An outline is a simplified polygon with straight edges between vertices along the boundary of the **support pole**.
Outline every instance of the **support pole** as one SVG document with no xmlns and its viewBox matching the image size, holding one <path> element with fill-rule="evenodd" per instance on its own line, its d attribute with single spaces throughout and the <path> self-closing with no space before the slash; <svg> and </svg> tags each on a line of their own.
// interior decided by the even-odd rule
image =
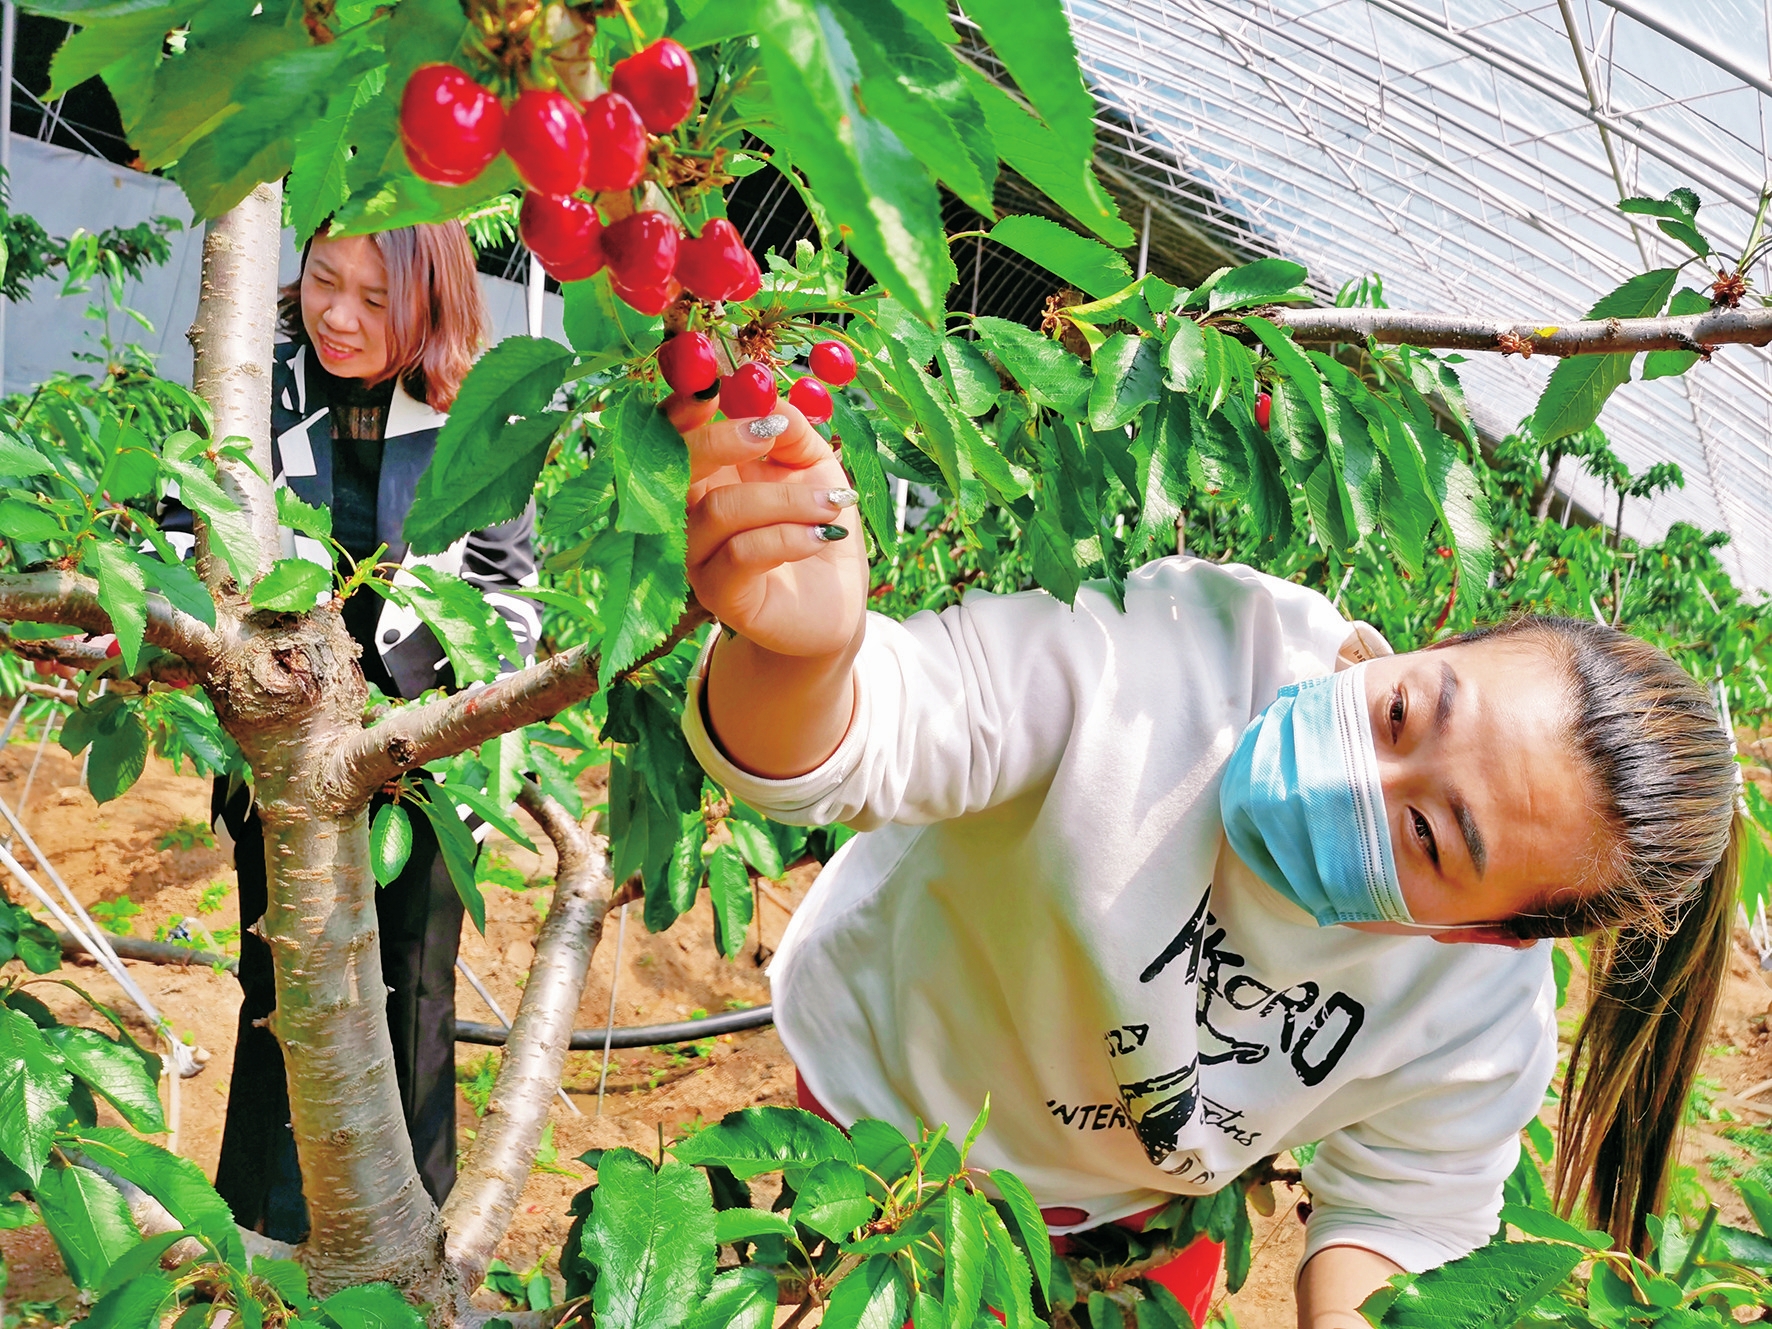
<svg viewBox="0 0 1772 1329">
<path fill-rule="evenodd" d="M 527 332 L 530 337 L 542 337 L 545 303 L 545 274 L 538 261 L 532 253 L 529 258 L 526 293 Z"/>
<path fill-rule="evenodd" d="M 1149 201 L 1145 203 L 1138 251 L 1136 279 L 1141 280 L 1147 272 L 1149 247 L 1153 207 Z"/>
<path fill-rule="evenodd" d="M 0 99 L 0 171 L 4 176 L 7 202 L 10 207 L 12 116 L 13 86 L 15 65 L 17 10 L 12 0 L 5 0 L 0 20 L 0 86 L 4 86 L 4 95 Z M 0 395 L 4 395 L 6 316 L 8 300 L 0 296 Z"/>
</svg>

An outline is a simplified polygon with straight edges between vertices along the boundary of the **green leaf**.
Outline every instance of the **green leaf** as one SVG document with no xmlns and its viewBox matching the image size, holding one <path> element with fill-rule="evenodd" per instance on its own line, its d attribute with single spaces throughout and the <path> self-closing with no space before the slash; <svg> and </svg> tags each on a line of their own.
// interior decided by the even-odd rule
<svg viewBox="0 0 1772 1329">
<path fill-rule="evenodd" d="M 53 476 L 58 474 L 55 467 L 44 455 L 28 444 L 20 441 L 10 433 L 0 430 L 0 475 L 19 478 L 38 476 Z"/>
<path fill-rule="evenodd" d="M 1593 425 L 1610 394 L 1630 378 L 1631 354 L 1569 356 L 1558 362 L 1537 402 L 1532 419 L 1532 429 L 1541 445 L 1548 445 Z M 1648 317 L 1658 314 L 1667 302 L 1678 277 L 1678 269 L 1659 269 L 1633 277 L 1602 298 L 1585 315 L 1590 320 Z"/>
<path fill-rule="evenodd" d="M 1138 334 L 1115 333 L 1097 350 L 1093 358 L 1094 378 L 1089 403 L 1089 426 L 1099 432 L 1120 429 L 1140 414 L 1145 407 L 1157 401 L 1162 385 L 1158 341 Z"/>
<path fill-rule="evenodd" d="M 292 1259 L 275 1259 L 255 1254 L 249 1263 L 252 1276 L 271 1285 L 282 1299 L 291 1307 L 300 1310 L 310 1308 L 312 1301 L 306 1270 Z"/>
<path fill-rule="evenodd" d="M 383 90 L 386 69 L 374 69 L 330 91 L 323 115 L 296 133 L 291 167 L 286 186 L 285 203 L 298 246 L 305 243 L 323 221 L 340 207 L 350 195 L 347 170 L 353 145 L 350 129 L 355 112 Z"/>
<path fill-rule="evenodd" d="M 14 540 L 40 542 L 66 539 L 68 534 L 61 521 L 41 502 L 28 502 L 21 498 L 8 497 L 0 501 L 0 534 Z"/>
<path fill-rule="evenodd" d="M 751 821 L 737 814 L 735 809 L 735 814 L 726 823 L 734 845 L 747 863 L 762 876 L 778 880 L 785 871 L 779 851 L 765 826 L 759 821 Z"/>
<path fill-rule="evenodd" d="M 87 786 L 95 801 L 102 804 L 113 800 L 131 788 L 144 770 L 149 744 L 147 727 L 135 707 L 125 704 L 109 712 L 99 726 L 91 741 L 91 753 L 87 768 Z"/>
<path fill-rule="evenodd" d="M 964 70 L 1001 159 L 1106 243 L 1119 247 L 1132 246 L 1137 236 L 1120 216 L 1117 205 L 1094 174 L 1092 144 L 1080 152 L 1019 101 L 970 64 Z"/>
<path fill-rule="evenodd" d="M 834 8 L 823 0 L 757 0 L 757 29 L 774 121 L 758 131 L 769 144 L 784 147 L 815 193 L 849 232 L 847 240 L 863 264 L 928 323 L 939 323 L 947 290 L 956 280 L 942 225 L 938 191 L 921 164 L 886 124 L 868 114 L 857 99 L 862 70 Z"/>
<path fill-rule="evenodd" d="M 715 1225 L 715 1244 L 726 1245 L 749 1240 L 756 1237 L 772 1235 L 786 1237 L 793 1233 L 793 1224 L 781 1213 L 750 1208 L 736 1208 L 717 1211 Z"/>
<path fill-rule="evenodd" d="M 1504 1204 L 1500 1213 L 1500 1221 L 1517 1228 L 1526 1235 L 1544 1240 L 1568 1242 L 1592 1250 L 1610 1250 L 1612 1245 L 1611 1237 L 1604 1232 L 1585 1230 L 1553 1213 L 1544 1210 L 1510 1203 Z"/>
<path fill-rule="evenodd" d="M 1002 386 L 996 371 L 985 358 L 976 343 L 957 337 L 942 338 L 937 351 L 943 377 L 957 405 L 967 415 L 975 418 L 987 413 L 996 405 Z"/>
<path fill-rule="evenodd" d="M 688 591 L 685 567 L 686 541 L 680 529 L 676 532 L 654 535 L 607 531 L 593 545 L 593 560 L 605 576 L 605 590 L 600 606 L 606 625 L 599 662 L 599 681 L 604 687 L 619 673 L 664 640 L 683 610 Z"/>
<path fill-rule="evenodd" d="M 1081 66 L 1064 5 L 1058 0 L 972 0 L 965 13 L 978 24 L 990 48 L 1003 63 L 1011 79 L 1068 153 L 1085 162 L 1093 157 L 1096 101 L 1082 81 Z"/>
<path fill-rule="evenodd" d="M 1195 1329 L 1191 1315 L 1171 1290 L 1159 1283 L 1147 1280 L 1144 1286 L 1146 1296 L 1136 1304 L 1135 1309 L 1138 1329 Z"/>
<path fill-rule="evenodd" d="M 145 630 L 147 608 L 144 573 L 119 544 L 100 541 L 89 546 L 82 564 L 98 578 L 98 601 L 109 617 L 118 643 L 125 671 L 132 674 L 136 671 Z"/>
<path fill-rule="evenodd" d="M 332 573 L 325 567 L 304 558 L 287 558 L 277 560 L 265 575 L 252 587 L 251 602 L 255 609 L 289 613 L 305 613 L 315 608 L 319 597 L 332 589 L 333 581 Z"/>
<path fill-rule="evenodd" d="M 686 442 L 645 391 L 631 391 L 612 413 L 614 426 L 603 436 L 612 450 L 615 482 L 619 501 L 616 528 L 621 531 L 658 535 L 674 535 L 683 529 L 690 471 Z"/>
<path fill-rule="evenodd" d="M 148 586 L 162 594 L 172 606 L 211 627 L 215 626 L 215 611 L 213 599 L 189 563 L 149 557 L 136 550 L 125 550 L 139 568 Z"/>
<path fill-rule="evenodd" d="M 989 238 L 1041 265 L 1097 300 L 1123 289 L 1134 277 L 1124 256 L 1098 241 L 1079 234 L 1041 216 L 1015 215 L 1003 218 L 991 229 Z"/>
<path fill-rule="evenodd" d="M 519 663 L 521 654 L 506 620 L 486 601 L 484 591 L 455 576 L 420 563 L 404 570 L 420 584 L 404 584 L 398 588 L 418 615 L 437 637 L 449 660 L 457 686 L 498 677 L 504 660 Z"/>
<path fill-rule="evenodd" d="M 70 1277 L 82 1289 L 96 1286 L 112 1262 L 138 1243 L 141 1237 L 131 1220 L 127 1204 L 115 1185 L 81 1167 L 59 1166 L 45 1169 L 35 1183 L 34 1193 L 45 1224 L 54 1238 Z"/>
<path fill-rule="evenodd" d="M 1696 351 L 1669 350 L 1650 352 L 1645 357 L 1641 376 L 1644 381 L 1683 374 L 1701 359 L 1701 354 Z M 1673 295 L 1667 311 L 1670 316 L 1688 316 L 1708 311 L 1711 307 L 1709 297 L 1692 288 L 1683 288 Z"/>
<path fill-rule="evenodd" d="M 875 1218 L 877 1206 L 870 1195 L 866 1176 L 853 1164 L 835 1160 L 828 1160 L 813 1167 L 797 1188 L 792 1211 L 792 1220 L 836 1241 L 846 1240 L 860 1227 Z"/>
<path fill-rule="evenodd" d="M 28 1016 L 8 1006 L 0 1009 L 0 1151 L 35 1183 L 40 1179 L 58 1121 L 72 1086 L 72 1079 L 55 1051 Z"/>
<path fill-rule="evenodd" d="M 408 862 L 413 845 L 413 833 L 409 814 L 402 804 L 388 802 L 377 811 L 371 826 L 370 839 L 372 870 L 379 885 L 386 886 L 395 880 Z"/>
<path fill-rule="evenodd" d="M 977 1316 L 979 1301 L 982 1295 L 989 1244 L 980 1212 L 984 1202 L 963 1184 L 950 1187 L 945 1198 L 942 1233 L 945 1261 L 942 1307 L 945 1319 L 950 1325 L 969 1326 Z"/>
<path fill-rule="evenodd" d="M 421 1329 L 425 1318 L 406 1302 L 400 1291 L 387 1283 L 374 1283 L 340 1289 L 318 1304 L 313 1314 L 341 1329 Z"/>
<path fill-rule="evenodd" d="M 1699 197 L 1688 188 L 1678 188 L 1660 200 L 1642 196 L 1636 196 L 1624 199 L 1618 205 L 1620 211 L 1629 214 L 1645 215 L 1692 222 L 1700 205 Z"/>
<path fill-rule="evenodd" d="M 80 1131 L 74 1138 L 83 1155 L 155 1196 L 183 1227 L 200 1233 L 218 1249 L 226 1261 L 242 1265 L 246 1259 L 230 1210 L 195 1163 L 139 1138 L 121 1127 L 100 1127 Z"/>
<path fill-rule="evenodd" d="M 879 1120 L 864 1118 L 854 1123 L 849 1132 L 858 1165 L 872 1172 L 890 1185 L 909 1173 L 914 1163 L 914 1155 L 908 1140 L 896 1127 Z"/>
<path fill-rule="evenodd" d="M 1280 302 L 1313 298 L 1305 284 L 1309 275 L 1303 266 L 1289 260 L 1269 258 L 1229 270 L 1219 277 L 1207 293 L 1208 307 L 1212 312 Z"/>
<path fill-rule="evenodd" d="M 774 1274 L 753 1264 L 726 1270 L 713 1279 L 706 1294 L 699 1300 L 685 1324 L 685 1329 L 772 1329 L 780 1288 Z"/>
<path fill-rule="evenodd" d="M 988 350 L 997 356 L 1011 376 L 1027 391 L 1036 403 L 1052 408 L 1071 420 L 1083 417 L 1091 388 L 1091 374 L 1088 366 L 1058 343 L 1021 325 L 984 315 L 974 320 Z"/>
<path fill-rule="evenodd" d="M 89 1329 L 158 1329 L 163 1309 L 175 1291 L 173 1281 L 157 1267 L 158 1253 L 154 1257 L 155 1267 L 145 1268 L 128 1281 L 108 1289 L 81 1323 Z M 135 1249 L 152 1249 L 164 1238 Z M 167 1238 L 178 1239 L 186 1234 L 166 1234 Z"/>
<path fill-rule="evenodd" d="M 854 408 L 843 393 L 833 393 L 833 438 L 841 441 L 840 460 L 859 495 L 858 506 L 877 545 L 891 549 L 896 539 L 895 506 L 887 477 L 880 460 L 875 433 L 866 416 Z"/>
<path fill-rule="evenodd" d="M 333 533 L 331 509 L 309 505 L 284 484 L 274 490 L 279 523 L 317 540 L 329 539 Z"/>
<path fill-rule="evenodd" d="M 1183 517 L 1190 490 L 1186 464 L 1192 444 L 1192 427 L 1187 398 L 1179 393 L 1165 392 L 1148 412 L 1131 446 L 1139 481 L 1135 495 L 1139 502 L 1139 520 L 1128 541 L 1127 558 L 1133 565 L 1172 551 L 1176 537 L 1177 522 Z"/>
<path fill-rule="evenodd" d="M 563 330 L 574 349 L 592 363 L 613 363 L 637 357 L 653 350 L 662 340 L 662 319 L 641 314 L 615 295 L 608 272 L 605 268 L 590 279 L 565 283 L 562 289 L 564 304 Z"/>
<path fill-rule="evenodd" d="M 144 1238 L 112 1263 L 94 1290 L 101 1300 L 115 1290 L 143 1277 L 159 1273 L 160 1260 L 165 1251 L 177 1242 L 196 1234 L 181 1229 Z"/>
<path fill-rule="evenodd" d="M 403 535 L 416 554 L 439 554 L 464 534 L 516 518 L 527 509 L 553 433 L 565 416 L 546 411 L 574 358 L 570 349 L 550 339 L 514 335 L 503 340 L 479 359 L 464 381 L 403 526 Z M 511 416 L 527 417 L 520 426 L 507 424 Z"/>
<path fill-rule="evenodd" d="M 423 811 L 434 830 L 447 871 L 468 914 L 481 934 L 485 934 L 485 901 L 477 885 L 475 868 L 479 847 L 447 798 L 440 799 L 433 794 L 425 797 L 414 797 L 411 801 Z"/>
<path fill-rule="evenodd" d="M 1361 1313 L 1387 1329 L 1507 1329 L 1526 1317 L 1533 1308 L 1554 1292 L 1585 1257 L 1580 1247 L 1532 1242 L 1512 1242 L 1487 1245 L 1460 1259 L 1418 1275 L 1397 1275 L 1363 1304 Z"/>
<path fill-rule="evenodd" d="M 72 1073 L 111 1103 L 132 1127 L 147 1134 L 166 1131 L 167 1127 L 157 1089 L 160 1067 L 158 1058 L 90 1029 L 60 1025 L 44 1034 Z M 144 1055 L 152 1057 L 152 1066 L 144 1059 Z"/>
<path fill-rule="evenodd" d="M 752 916 L 753 904 L 750 877 L 737 851 L 730 845 L 722 845 L 715 849 L 707 861 L 707 868 L 710 897 L 715 911 L 716 931 L 722 953 L 729 959 L 735 957 L 743 947 L 745 934 Z"/>
<path fill-rule="evenodd" d="M 690 1165 L 725 1167 L 742 1181 L 766 1172 L 795 1167 L 810 1167 L 826 1159 L 855 1163 L 855 1151 L 850 1141 L 832 1124 L 802 1109 L 769 1106 L 746 1108 L 728 1114 L 718 1125 L 704 1129 L 670 1147 L 679 1160 Z"/>
<path fill-rule="evenodd" d="M 1007 1206 L 1014 1224 L 1014 1235 L 1027 1258 L 1032 1274 L 1045 1298 L 1050 1301 L 1052 1250 L 1050 1235 L 1039 1207 L 1024 1183 L 1012 1173 L 1002 1168 L 990 1172 L 990 1179 Z"/>
<path fill-rule="evenodd" d="M 439 787 L 450 799 L 487 822 L 513 842 L 532 852 L 536 852 L 535 845 L 505 808 L 501 806 L 486 794 L 464 781 L 452 781 Z"/>
<path fill-rule="evenodd" d="M 832 1292 L 821 1322 L 825 1329 L 902 1329 L 909 1302 L 908 1292 L 894 1260 L 887 1256 L 873 1255 L 838 1283 Z"/>
<path fill-rule="evenodd" d="M 709 1182 L 704 1174 L 681 1162 L 666 1162 L 660 1169 L 628 1148 L 606 1150 L 598 1165 L 596 1203 L 582 1233 L 583 1254 L 598 1267 L 592 1296 L 597 1323 L 607 1329 L 674 1329 L 709 1287 L 713 1276 L 715 1216 Z"/>
<path fill-rule="evenodd" d="M 994 1208 L 981 1200 L 977 1205 L 977 1212 L 982 1221 L 989 1246 L 985 1295 L 990 1305 L 1003 1313 L 1007 1329 L 1033 1329 L 1041 1323 L 1034 1314 L 1030 1295 L 1031 1273 L 1026 1258 L 1015 1244 L 1000 1216 Z"/>
</svg>

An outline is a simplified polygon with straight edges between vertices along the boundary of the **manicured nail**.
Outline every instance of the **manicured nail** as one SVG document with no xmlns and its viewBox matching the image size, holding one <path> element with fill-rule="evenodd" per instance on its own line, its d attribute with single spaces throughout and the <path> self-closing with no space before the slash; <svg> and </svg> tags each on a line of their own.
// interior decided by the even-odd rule
<svg viewBox="0 0 1772 1329">
<path fill-rule="evenodd" d="M 838 524 L 813 525 L 812 530 L 816 539 L 827 542 L 834 542 L 846 538 L 849 533 L 845 526 Z"/>
<path fill-rule="evenodd" d="M 758 439 L 773 439 L 785 432 L 790 424 L 789 418 L 781 414 L 770 414 L 751 421 L 747 427 L 750 433 Z"/>
<path fill-rule="evenodd" d="M 835 488 L 825 492 L 823 497 L 828 504 L 840 508 L 847 508 L 855 505 L 858 500 L 858 492 L 852 488 Z"/>
</svg>

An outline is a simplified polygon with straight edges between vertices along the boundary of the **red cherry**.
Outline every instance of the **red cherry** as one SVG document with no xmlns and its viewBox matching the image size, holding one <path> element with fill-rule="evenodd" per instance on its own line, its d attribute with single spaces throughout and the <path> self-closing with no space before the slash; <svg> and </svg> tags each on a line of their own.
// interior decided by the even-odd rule
<svg viewBox="0 0 1772 1329">
<path fill-rule="evenodd" d="M 789 391 L 789 402 L 801 412 L 810 423 L 817 424 L 824 423 L 832 418 L 833 406 L 830 391 L 816 378 L 808 376 L 798 379 Z"/>
<path fill-rule="evenodd" d="M 617 285 L 638 289 L 659 286 L 672 276 L 679 249 L 679 236 L 675 222 L 664 213 L 650 210 L 637 212 L 607 226 L 603 238 L 603 249 Z"/>
<path fill-rule="evenodd" d="M 610 87 L 631 102 L 649 131 L 656 134 L 668 133 L 684 120 L 697 106 L 698 78 L 694 62 L 685 48 L 671 39 L 664 38 L 616 64 L 611 72 Z"/>
<path fill-rule="evenodd" d="M 1256 423 L 1263 431 L 1267 431 L 1270 425 L 1272 400 L 1270 393 L 1263 392 L 1258 395 L 1254 414 Z"/>
<path fill-rule="evenodd" d="M 605 265 L 599 241 L 603 228 L 594 208 L 581 199 L 528 191 L 521 206 L 519 231 L 521 238 L 547 273 L 562 282 L 577 281 L 590 277 Z"/>
<path fill-rule="evenodd" d="M 714 344 L 705 334 L 695 331 L 685 331 L 665 341 L 658 355 L 660 371 L 667 384 L 678 394 L 694 395 L 714 386 L 718 378 L 718 364 Z"/>
<path fill-rule="evenodd" d="M 773 412 L 778 398 L 778 390 L 773 373 L 765 365 L 752 361 L 739 366 L 733 374 L 720 379 L 719 401 L 721 410 L 731 419 L 743 419 L 764 416 Z"/>
<path fill-rule="evenodd" d="M 107 658 L 118 658 L 121 654 L 120 643 L 116 637 L 112 636 L 107 642 L 105 648 L 105 654 Z"/>
<path fill-rule="evenodd" d="M 844 343 L 832 340 L 818 343 L 812 347 L 809 357 L 809 366 L 812 373 L 825 383 L 834 386 L 846 385 L 856 377 L 857 367 L 853 353 Z"/>
<path fill-rule="evenodd" d="M 433 183 L 455 185 L 472 181 L 497 156 L 501 148 L 506 113 L 496 96 L 454 65 L 435 63 L 422 66 L 411 75 L 401 96 L 400 135 L 409 164 L 418 176 Z"/>
<path fill-rule="evenodd" d="M 532 188 L 548 194 L 570 195 L 583 185 L 587 161 L 588 147 L 585 122 L 571 101 L 559 91 L 529 89 L 522 92 L 510 110 L 505 136 L 505 148 L 523 181 Z"/>
<path fill-rule="evenodd" d="M 760 289 L 761 275 L 756 261 L 745 246 L 738 230 L 726 219 L 718 218 L 706 222 L 699 237 L 684 239 L 679 243 L 675 275 L 697 298 L 707 301 L 746 300 Z"/>
<path fill-rule="evenodd" d="M 668 276 L 661 284 L 645 287 L 629 287 L 618 280 L 614 281 L 614 289 L 617 295 L 639 312 L 649 315 L 659 315 L 682 294 L 682 286 Z"/>
<path fill-rule="evenodd" d="M 608 92 L 595 98 L 586 106 L 583 117 L 589 148 L 585 187 L 596 192 L 610 192 L 628 189 L 640 181 L 648 161 L 648 145 L 645 127 L 632 104 L 620 93 Z"/>
</svg>

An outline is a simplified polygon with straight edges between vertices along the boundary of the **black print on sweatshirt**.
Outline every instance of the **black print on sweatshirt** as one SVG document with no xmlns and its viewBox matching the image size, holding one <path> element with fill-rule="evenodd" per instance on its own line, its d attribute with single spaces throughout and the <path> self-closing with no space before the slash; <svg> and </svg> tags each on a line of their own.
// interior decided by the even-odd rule
<svg viewBox="0 0 1772 1329">
<path fill-rule="evenodd" d="M 1074 1105 L 1065 1104 L 1049 1099 L 1045 1102 L 1052 1115 L 1065 1126 L 1081 1131 L 1090 1130 L 1098 1131 L 1108 1129 L 1128 1127 L 1129 1123 L 1121 1104 L 1114 1102 Z"/>
<path fill-rule="evenodd" d="M 1147 984 L 1183 955 L 1188 956 L 1186 981 L 1197 984 L 1197 1025 L 1222 1048 L 1200 1054 L 1200 1063 L 1210 1065 L 1229 1061 L 1253 1065 L 1265 1059 L 1275 1047 L 1288 1055 L 1295 1073 L 1306 1086 L 1318 1085 L 1333 1071 L 1364 1024 L 1364 1006 L 1345 992 L 1335 991 L 1319 1004 L 1320 985 L 1309 980 L 1278 991 L 1250 975 L 1237 972 L 1246 959 L 1225 947 L 1226 933 L 1209 909 L 1210 887 L 1179 934 L 1139 976 Z M 1278 1019 L 1277 1036 L 1270 1045 L 1227 1034 L 1213 1024 L 1213 1014 L 1218 1001 L 1238 1012 L 1254 1011 L 1260 1020 Z"/>
</svg>

